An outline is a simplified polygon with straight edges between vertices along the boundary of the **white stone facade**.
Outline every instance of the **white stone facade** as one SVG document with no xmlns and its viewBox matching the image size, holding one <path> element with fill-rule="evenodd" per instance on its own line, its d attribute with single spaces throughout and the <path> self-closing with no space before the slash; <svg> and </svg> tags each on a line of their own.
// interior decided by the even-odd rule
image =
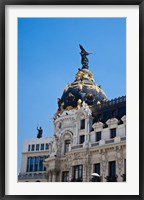
<svg viewBox="0 0 144 200">
<path fill-rule="evenodd" d="M 119 124 L 117 119 L 113 118 L 109 119 L 106 123 L 109 127 L 104 128 L 103 123 L 99 122 L 93 124 L 93 119 L 91 111 L 89 107 L 86 103 L 82 103 L 82 107 L 68 111 L 65 111 L 55 119 L 54 124 L 54 129 L 55 131 L 53 140 L 50 143 L 51 148 L 49 152 L 49 157 L 45 160 L 44 164 L 47 170 L 47 181 L 55 181 L 59 182 L 64 181 L 78 181 L 89 182 L 92 178 L 91 174 L 96 171 L 94 170 L 95 164 L 100 164 L 100 180 L 104 182 L 107 181 L 106 177 L 109 176 L 109 162 L 113 161 L 115 167 L 117 179 L 118 182 L 123 181 L 122 175 L 126 173 L 126 167 L 125 169 L 126 161 L 126 116 L 123 116 L 122 119 L 123 123 Z M 76 173 L 81 173 L 82 170 L 81 180 L 75 178 Z M 111 139 L 111 129 L 115 129 L 115 135 Z M 97 132 L 100 132 L 101 136 L 97 141 L 96 136 Z M 82 119 L 84 123 L 83 127 L 81 127 Z M 81 171 L 81 167 L 77 166 L 83 166 Z"/>
<path fill-rule="evenodd" d="M 45 182 L 47 181 L 46 176 L 46 170 L 43 165 L 43 161 L 48 157 L 49 153 L 49 142 L 52 140 L 48 138 L 34 138 L 30 140 L 24 142 L 22 156 L 21 168 L 20 173 L 18 177 L 18 181 L 21 182 Z"/>
</svg>

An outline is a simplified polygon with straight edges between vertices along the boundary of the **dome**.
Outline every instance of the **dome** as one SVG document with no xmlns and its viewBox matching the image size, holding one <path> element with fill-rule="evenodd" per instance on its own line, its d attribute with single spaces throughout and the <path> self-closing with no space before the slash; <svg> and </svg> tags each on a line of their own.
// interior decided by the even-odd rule
<svg viewBox="0 0 144 200">
<path fill-rule="evenodd" d="M 82 102 L 85 101 L 88 105 L 99 104 L 103 101 L 107 101 L 107 98 L 103 90 L 94 82 L 93 75 L 88 69 L 79 69 L 77 75 L 76 73 L 75 81 L 72 83 L 66 86 L 66 88 L 65 88 L 61 98 L 59 99 L 58 100 L 58 111 L 60 112 L 65 110 L 69 110 L 79 107 L 77 106 L 81 106 Z"/>
<path fill-rule="evenodd" d="M 82 47 L 84 46 L 80 45 L 79 44 L 81 51 L 80 53 L 81 57 L 82 69 L 78 69 L 78 71 L 76 75 L 75 80 L 74 82 L 66 86 L 66 88 L 65 88 L 61 98 L 58 98 L 58 113 L 63 111 L 65 110 L 69 110 L 80 107 L 81 106 L 83 101 L 89 105 L 89 106 L 100 104 L 104 101 L 107 101 L 107 98 L 101 87 L 97 85 L 94 81 L 93 74 L 88 70 L 89 66 L 88 67 L 89 61 L 87 57 L 88 55 L 93 54 L 88 52 Z"/>
</svg>

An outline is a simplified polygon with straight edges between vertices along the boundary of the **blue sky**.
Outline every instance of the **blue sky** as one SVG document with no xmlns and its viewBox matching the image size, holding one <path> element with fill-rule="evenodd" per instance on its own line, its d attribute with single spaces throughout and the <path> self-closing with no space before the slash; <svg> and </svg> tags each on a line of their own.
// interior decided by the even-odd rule
<svg viewBox="0 0 144 200">
<path fill-rule="evenodd" d="M 19 18 L 18 21 L 18 165 L 20 170 L 22 147 L 24 140 L 34 138 L 36 137 L 37 133 L 36 129 L 38 125 L 43 127 L 43 137 L 51 137 L 53 134 L 53 121 L 51 119 L 57 110 L 57 98 L 61 97 L 66 84 L 74 81 L 78 68 L 81 68 L 81 61 L 79 44 L 82 44 L 87 51 L 96 53 L 89 56 L 89 69 L 94 75 L 95 82 L 100 85 L 107 95 L 108 99 L 112 99 L 126 94 L 126 18 Z"/>
</svg>

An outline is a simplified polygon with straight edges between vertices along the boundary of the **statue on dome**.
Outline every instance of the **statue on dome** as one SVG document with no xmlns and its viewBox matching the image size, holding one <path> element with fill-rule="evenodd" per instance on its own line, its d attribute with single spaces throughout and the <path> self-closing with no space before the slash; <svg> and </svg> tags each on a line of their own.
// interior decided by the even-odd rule
<svg viewBox="0 0 144 200">
<path fill-rule="evenodd" d="M 88 65 L 89 60 L 88 60 L 87 56 L 93 53 L 88 52 L 84 49 L 82 45 L 79 44 L 81 50 L 80 55 L 81 53 L 81 57 L 82 69 L 88 69 L 89 68 Z"/>
</svg>

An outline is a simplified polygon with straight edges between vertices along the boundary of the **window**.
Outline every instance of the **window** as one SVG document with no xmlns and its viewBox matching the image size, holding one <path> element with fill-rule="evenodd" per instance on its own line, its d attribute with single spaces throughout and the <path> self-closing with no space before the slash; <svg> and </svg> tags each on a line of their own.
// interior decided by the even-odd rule
<svg viewBox="0 0 144 200">
<path fill-rule="evenodd" d="M 76 165 L 78 166 L 74 166 L 74 180 L 76 181 L 78 181 L 82 182 L 83 174 L 83 166 L 81 165 Z"/>
<path fill-rule="evenodd" d="M 80 138 L 79 143 L 82 144 L 83 144 L 85 140 L 85 136 L 83 135 L 81 135 Z"/>
<path fill-rule="evenodd" d="M 80 123 L 80 129 L 85 129 L 85 119 L 82 119 Z"/>
<path fill-rule="evenodd" d="M 39 144 L 36 144 L 36 151 L 39 151 Z"/>
<path fill-rule="evenodd" d="M 34 170 L 35 157 L 31 157 L 30 160 L 30 172 L 33 172 Z"/>
<path fill-rule="evenodd" d="M 39 167 L 39 157 L 37 157 L 36 156 L 35 161 L 34 171 L 38 171 Z"/>
<path fill-rule="evenodd" d="M 43 171 L 43 157 L 40 157 L 39 162 L 39 171 Z"/>
<path fill-rule="evenodd" d="M 34 143 L 33 145 L 32 143 L 31 150 L 32 151 L 34 151 L 35 147 Z"/>
<path fill-rule="evenodd" d="M 27 160 L 27 170 L 25 171 L 29 172 L 30 170 L 30 157 L 28 157 Z"/>
<path fill-rule="evenodd" d="M 41 144 L 41 150 L 44 150 L 44 144 Z"/>
<path fill-rule="evenodd" d="M 70 140 L 65 140 L 65 147 L 64 151 L 65 153 L 69 151 Z"/>
<path fill-rule="evenodd" d="M 28 145 L 28 151 L 30 151 L 30 145 Z"/>
<path fill-rule="evenodd" d="M 101 139 L 101 132 L 96 132 L 96 141 L 100 141 Z"/>
<path fill-rule="evenodd" d="M 28 157 L 27 160 L 27 172 L 41 171 L 45 171 L 46 169 L 43 164 L 44 159 L 45 161 L 46 156 L 41 157 L 39 156 L 37 157 Z"/>
<path fill-rule="evenodd" d="M 49 148 L 48 142 L 47 144 L 46 142 L 45 150 L 48 150 Z"/>
<path fill-rule="evenodd" d="M 116 162 L 114 161 L 110 161 L 109 164 L 109 176 L 116 176 Z"/>
<path fill-rule="evenodd" d="M 116 128 L 112 129 L 110 129 L 110 138 L 115 138 L 116 136 Z"/>
<path fill-rule="evenodd" d="M 94 164 L 94 172 L 100 175 L 100 163 L 96 163 L 98 164 Z"/>
<path fill-rule="evenodd" d="M 67 171 L 63 171 L 62 174 L 62 182 L 68 182 L 69 180 L 69 172 Z"/>
</svg>

